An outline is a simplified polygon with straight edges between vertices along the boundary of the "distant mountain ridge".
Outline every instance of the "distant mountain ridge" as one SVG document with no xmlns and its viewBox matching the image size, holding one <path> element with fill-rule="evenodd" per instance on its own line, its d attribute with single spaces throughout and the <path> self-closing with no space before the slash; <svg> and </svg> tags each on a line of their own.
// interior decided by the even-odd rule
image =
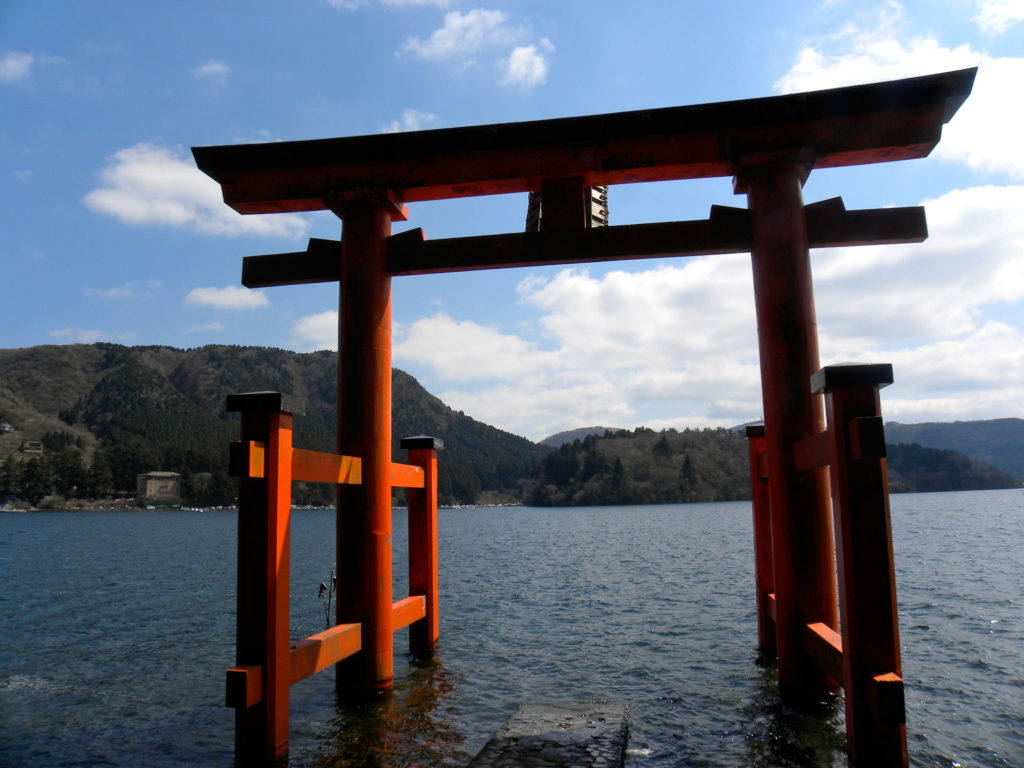
<svg viewBox="0 0 1024 768">
<path fill-rule="evenodd" d="M 886 442 L 893 445 L 914 443 L 929 448 L 954 451 L 970 458 L 988 464 L 1024 481 L 1024 418 L 1002 418 L 1001 419 L 910 424 L 891 422 L 885 424 Z M 619 428 L 585 427 L 557 433 L 541 440 L 541 444 L 558 448 L 577 439 L 583 440 L 590 435 L 603 436 L 606 431 L 619 432 Z M 734 427 L 729 431 L 744 432 L 745 424 Z"/>
<path fill-rule="evenodd" d="M 890 422 L 885 425 L 886 441 L 890 443 L 916 443 L 926 447 L 955 451 L 1009 473 L 1024 481 L 1024 418 L 1002 418 L 989 420 L 905 424 Z"/>
<path fill-rule="evenodd" d="M 618 428 L 596 426 L 594 427 L 586 427 L 559 432 L 542 439 L 539 444 L 549 446 L 553 448 L 558 448 L 567 443 L 571 443 L 576 439 L 582 440 L 591 435 L 603 436 L 607 432 L 617 432 L 622 431 Z"/>
<path fill-rule="evenodd" d="M 43 441 L 56 452 L 75 452 L 87 468 L 99 457 L 109 465 L 113 490 L 134 490 L 135 474 L 158 469 L 211 477 L 221 496 L 230 492 L 233 482 L 226 476 L 228 443 L 238 437 L 238 416 L 224 412 L 227 394 L 271 389 L 296 396 L 305 404 L 306 414 L 295 418 L 295 445 L 315 450 L 334 451 L 336 424 L 336 355 L 330 352 L 298 353 L 273 348 L 212 345 L 186 350 L 161 346 L 127 346 L 99 343 L 87 345 L 56 345 L 0 350 L 0 423 L 10 424 L 14 431 L 0 433 L 0 460 L 17 452 L 24 440 Z M 439 468 L 439 499 L 449 503 L 472 503 L 479 499 L 515 501 L 538 461 L 549 449 L 475 420 L 446 406 L 404 371 L 393 370 L 392 427 L 395 461 L 405 460 L 397 441 L 405 435 L 430 434 L 446 441 Z M 295 489 L 298 500 L 329 501 L 333 494 L 329 485 Z"/>
</svg>

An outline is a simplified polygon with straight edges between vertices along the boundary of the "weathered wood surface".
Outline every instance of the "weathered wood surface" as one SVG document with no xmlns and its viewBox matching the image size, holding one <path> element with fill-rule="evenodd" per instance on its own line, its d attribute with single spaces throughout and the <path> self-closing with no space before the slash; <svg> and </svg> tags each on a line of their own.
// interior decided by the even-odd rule
<svg viewBox="0 0 1024 768">
<path fill-rule="evenodd" d="M 746 157 L 802 147 L 812 151 L 814 169 L 925 157 L 939 141 L 942 129 L 970 93 L 977 69 L 963 70 L 882 83 L 754 99 L 587 116 L 401 133 L 257 144 L 193 147 L 197 166 L 221 184 L 225 202 L 241 214 L 332 209 L 337 197 L 370 190 L 392 190 L 402 203 L 539 190 L 545 178 L 576 177 L 586 186 L 734 175 L 737 163 Z"/>
</svg>

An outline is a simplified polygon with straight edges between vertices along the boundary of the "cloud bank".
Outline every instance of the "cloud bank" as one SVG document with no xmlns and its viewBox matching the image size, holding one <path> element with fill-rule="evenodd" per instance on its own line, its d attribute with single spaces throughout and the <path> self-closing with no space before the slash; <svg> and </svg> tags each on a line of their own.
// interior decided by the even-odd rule
<svg viewBox="0 0 1024 768">
<path fill-rule="evenodd" d="M 115 153 L 98 173 L 100 185 L 85 195 L 83 202 L 90 210 L 113 216 L 123 222 L 136 225 L 168 225 L 190 229 L 201 234 L 273 236 L 298 239 L 307 233 L 309 225 L 304 218 L 295 214 L 242 216 L 223 203 L 219 185 L 199 170 L 191 160 L 183 158 L 178 151 L 148 143 L 140 143 Z"/>
</svg>

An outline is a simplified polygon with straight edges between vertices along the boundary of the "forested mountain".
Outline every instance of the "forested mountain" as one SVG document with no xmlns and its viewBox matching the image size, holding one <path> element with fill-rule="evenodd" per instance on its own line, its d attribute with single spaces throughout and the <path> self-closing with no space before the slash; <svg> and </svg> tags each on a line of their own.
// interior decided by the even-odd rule
<svg viewBox="0 0 1024 768">
<path fill-rule="evenodd" d="M 962 490 L 980 490 L 1021 487 L 1020 481 L 1010 473 L 951 450 L 930 448 L 914 443 L 887 444 L 887 467 L 890 492 L 928 492 Z"/>
<path fill-rule="evenodd" d="M 101 343 L 0 350 L 0 424 L 9 424 L 13 431 L 0 433 L 0 459 L 8 459 L 0 473 L 0 498 L 27 479 L 33 497 L 53 491 L 98 497 L 117 492 L 134 492 L 136 474 L 156 470 L 177 471 L 183 474 L 187 502 L 202 504 L 231 503 L 236 483 L 227 476 L 228 443 L 238 437 L 238 417 L 223 410 L 227 394 L 272 389 L 297 396 L 304 403 L 307 414 L 295 416 L 294 443 L 300 447 L 328 451 L 334 450 L 336 410 L 336 354 L 329 352 L 301 354 L 273 348 L 210 346 L 187 350 L 159 346 L 133 347 Z M 422 433 L 440 437 L 446 442 L 439 468 L 439 498 L 444 503 L 473 503 L 483 495 L 508 500 L 518 498 L 538 459 L 550 450 L 522 438 L 488 426 L 446 406 L 403 371 L 393 371 L 393 418 L 394 461 L 405 460 L 397 439 Z M 297 484 L 294 495 L 296 503 L 329 503 L 334 496 L 330 486 Z M 44 442 L 44 460 L 20 461 L 18 452 L 25 439 Z"/>
<path fill-rule="evenodd" d="M 657 432 L 642 427 L 635 430 L 606 431 L 602 437 L 592 434 L 565 444 L 541 461 L 538 475 L 526 496 L 526 503 L 538 506 L 558 506 L 666 503 L 746 499 L 751 497 L 747 440 L 743 434 L 723 429 L 713 429 Z"/>
<path fill-rule="evenodd" d="M 526 503 L 538 506 L 562 506 L 694 502 L 746 499 L 750 497 L 748 446 L 744 433 L 735 430 L 715 429 L 655 432 L 644 427 L 633 431 L 621 430 L 564 443 L 540 462 L 538 473 L 526 496 Z M 887 445 L 889 482 L 891 492 L 914 492 L 1008 488 L 1020 487 L 1020 482 L 1012 475 L 952 451 L 933 449 L 914 444 Z"/>
<path fill-rule="evenodd" d="M 0 497 L 0 502 L 13 493 L 34 502 L 54 492 L 65 497 L 93 498 L 134 494 L 136 474 L 157 469 L 182 473 L 186 503 L 204 505 L 232 503 L 237 483 L 227 475 L 228 443 L 238 437 L 238 417 L 223 410 L 228 393 L 277 389 L 302 400 L 307 413 L 295 416 L 295 446 L 332 452 L 335 440 L 336 355 L 330 352 L 300 354 L 273 348 L 214 346 L 185 350 L 159 346 L 131 347 L 103 343 L 0 350 Z M 742 431 L 715 429 L 655 432 L 649 429 L 596 431 L 590 428 L 550 437 L 557 450 L 485 425 L 443 404 L 403 371 L 393 371 L 393 461 L 404 461 L 398 438 L 421 433 L 441 437 L 446 443 L 439 462 L 439 498 L 442 503 L 515 502 L 542 505 L 642 504 L 741 499 L 750 497 L 747 445 Z M 994 456 L 991 463 L 1024 469 L 1024 420 L 1005 419 L 988 422 L 886 426 L 890 488 L 898 492 L 1020 487 L 1019 479 L 975 459 L 980 452 Z M 292 498 L 298 504 L 331 504 L 332 486 L 296 483 Z M 29 458 L 20 451 L 25 441 L 42 442 L 42 458 Z M 908 443 L 908 436 L 943 444 L 937 448 Z M 945 449 L 953 444 L 972 458 Z"/>
<path fill-rule="evenodd" d="M 1024 419 L 1016 418 L 1003 419 L 914 424 L 886 423 L 885 428 L 887 440 L 893 443 L 916 443 L 926 447 L 955 451 L 976 460 L 984 462 L 1024 480 Z"/>
<path fill-rule="evenodd" d="M 553 448 L 558 448 L 567 443 L 571 443 L 576 439 L 582 440 L 591 435 L 603 436 L 608 432 L 616 432 L 620 430 L 606 427 L 585 427 L 561 432 L 549 436 L 540 441 L 540 444 L 549 446 Z"/>
</svg>

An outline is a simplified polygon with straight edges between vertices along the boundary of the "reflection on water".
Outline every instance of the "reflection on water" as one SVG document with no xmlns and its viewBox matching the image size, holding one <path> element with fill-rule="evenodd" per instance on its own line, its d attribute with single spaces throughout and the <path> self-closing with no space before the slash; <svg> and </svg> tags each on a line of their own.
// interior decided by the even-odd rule
<svg viewBox="0 0 1024 768">
<path fill-rule="evenodd" d="M 840 757 L 845 749 L 845 738 L 842 694 L 830 696 L 818 703 L 802 705 L 783 700 L 778 696 L 777 671 L 774 661 L 758 659 L 760 678 L 751 697 L 741 711 L 748 722 L 746 736 L 747 756 L 746 765 L 752 768 L 769 768 L 817 766 L 838 768 L 846 765 L 845 757 Z"/>
<path fill-rule="evenodd" d="M 471 757 L 463 748 L 465 737 L 438 710 L 443 698 L 453 690 L 453 675 L 444 668 L 439 655 L 411 658 L 409 674 L 397 678 L 392 689 L 363 700 L 339 699 L 335 712 L 325 726 L 326 736 L 308 763 L 312 768 L 386 768 L 392 766 L 416 766 L 465 765 Z M 402 659 L 396 659 L 397 666 L 404 663 Z"/>
<path fill-rule="evenodd" d="M 567 509 L 445 509 L 439 517 L 441 649 L 433 661 L 407 657 L 407 629 L 396 636 L 395 685 L 391 694 L 355 704 L 337 701 L 331 671 L 312 676 L 291 688 L 291 767 L 464 765 L 524 701 L 622 701 L 631 709 L 626 768 L 674 768 L 678 766 L 846 766 L 841 698 L 805 710 L 779 699 L 774 666 L 757 664 L 749 503 Z M 202 514 L 160 512 L 0 515 L 0 764 L 3 768 L 105 766 L 229 768 L 233 763 L 233 712 L 224 706 L 224 670 L 233 660 L 237 515 L 225 511 Z M 1018 491 L 903 495 L 891 499 L 911 766 L 1024 766 L 1024 604 L 1024 494 Z M 292 637 L 306 637 L 324 626 L 317 587 L 334 565 L 334 512 L 313 510 L 295 514 L 292 543 Z M 405 512 L 395 510 L 395 596 L 404 595 Z"/>
</svg>

